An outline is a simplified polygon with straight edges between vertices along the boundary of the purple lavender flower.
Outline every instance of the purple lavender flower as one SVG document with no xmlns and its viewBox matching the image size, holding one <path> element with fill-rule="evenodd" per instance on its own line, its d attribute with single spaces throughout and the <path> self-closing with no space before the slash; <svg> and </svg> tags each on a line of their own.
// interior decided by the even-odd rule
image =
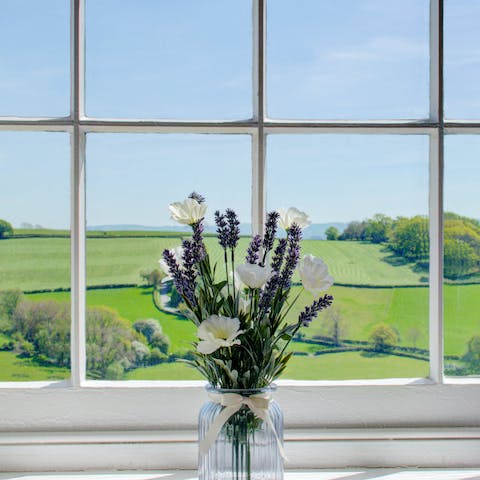
<svg viewBox="0 0 480 480">
<path fill-rule="evenodd" d="M 239 240 L 240 236 L 239 221 L 236 213 L 231 209 L 226 209 L 225 216 L 228 223 L 228 227 L 229 229 L 228 234 L 228 238 L 227 242 L 230 249 L 235 249 Z"/>
<path fill-rule="evenodd" d="M 292 224 L 287 233 L 288 251 L 285 260 L 285 264 L 281 273 L 280 284 L 283 289 L 288 288 L 291 283 L 291 279 L 300 257 L 300 242 L 302 238 L 302 230 L 298 225 Z"/>
<path fill-rule="evenodd" d="M 182 242 L 183 252 L 183 282 L 182 287 L 184 296 L 194 305 L 196 304 L 194 293 L 195 291 L 195 282 L 197 275 L 195 267 L 197 263 L 198 247 L 193 240 L 185 240 Z"/>
<path fill-rule="evenodd" d="M 264 288 L 259 301 L 259 306 L 260 316 L 262 317 L 268 313 L 272 304 L 274 298 L 280 284 L 280 278 L 278 274 L 274 274 L 267 282 Z"/>
<path fill-rule="evenodd" d="M 200 194 L 194 191 L 187 197 L 196 200 L 197 202 L 201 204 L 205 202 L 205 197 L 204 197 Z"/>
<path fill-rule="evenodd" d="M 308 327 L 312 320 L 317 317 L 318 313 L 323 310 L 327 308 L 332 304 L 333 300 L 333 296 L 326 294 L 324 296 L 319 298 L 319 300 L 313 302 L 311 306 L 306 306 L 304 310 L 299 315 L 298 323 L 305 327 Z"/>
<path fill-rule="evenodd" d="M 228 228 L 227 223 L 225 219 L 225 215 L 219 213 L 221 212 L 217 210 L 214 215 L 215 217 L 215 222 L 217 226 L 217 234 L 219 243 L 225 251 L 228 246 Z"/>
<path fill-rule="evenodd" d="M 193 233 L 192 238 L 194 253 L 195 262 L 198 263 L 204 259 L 206 255 L 206 249 L 203 240 L 202 234 L 204 230 L 202 221 L 193 224 L 192 227 Z"/>
<path fill-rule="evenodd" d="M 274 211 L 267 214 L 267 218 L 265 226 L 265 233 L 263 242 L 263 246 L 265 250 L 264 257 L 265 259 L 266 254 L 273 248 L 279 215 L 279 212 Z"/>
<path fill-rule="evenodd" d="M 163 257 L 169 269 L 170 275 L 172 276 L 174 284 L 179 294 L 187 298 L 192 304 L 192 305 L 196 305 L 195 299 L 193 294 L 195 289 L 194 278 L 188 278 L 183 272 L 175 258 L 174 254 L 167 249 L 165 249 L 163 253 Z M 184 253 L 184 259 L 185 257 L 185 251 Z"/>
<path fill-rule="evenodd" d="M 286 250 L 287 244 L 287 239 L 283 238 L 281 239 L 280 239 L 276 248 L 274 252 L 274 254 L 271 265 L 273 273 L 274 272 L 279 273 L 281 269 L 283 262 Z"/>
<path fill-rule="evenodd" d="M 258 262 L 259 256 L 259 251 L 262 243 L 262 239 L 260 235 L 259 236 L 258 234 L 253 237 L 247 250 L 246 261 L 246 262 L 251 264 L 255 264 Z"/>
</svg>

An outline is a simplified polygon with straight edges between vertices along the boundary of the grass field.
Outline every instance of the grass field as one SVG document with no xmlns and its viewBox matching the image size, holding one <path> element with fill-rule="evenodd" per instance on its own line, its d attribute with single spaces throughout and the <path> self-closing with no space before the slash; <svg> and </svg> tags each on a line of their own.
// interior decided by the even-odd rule
<svg viewBox="0 0 480 480">
<path fill-rule="evenodd" d="M 428 348 L 428 288 L 385 288 L 381 289 L 338 287 L 333 286 L 331 292 L 335 299 L 334 304 L 340 311 L 345 323 L 345 337 L 358 340 L 367 340 L 371 329 L 376 323 L 387 322 L 396 327 L 400 335 L 399 345 Z M 194 326 L 187 320 L 157 310 L 153 305 L 149 288 L 121 288 L 111 289 L 91 290 L 87 292 L 87 302 L 88 306 L 105 305 L 117 310 L 121 316 L 133 322 L 139 319 L 154 318 L 159 320 L 164 331 L 171 339 L 171 352 L 183 352 L 189 349 L 189 344 L 194 338 Z M 446 305 L 445 312 L 445 346 L 446 354 L 461 355 L 465 353 L 466 343 L 471 336 L 480 333 L 480 313 L 479 309 L 480 285 L 468 286 L 445 286 Z M 325 334 L 325 315 L 323 312 L 304 332 L 307 337 Z M 29 298 L 38 300 L 47 298 L 62 301 L 68 300 L 69 295 L 66 291 L 28 295 Z M 292 317 L 297 316 L 303 305 L 311 301 L 313 297 L 304 291 L 291 312 Z M 315 347 L 301 345 L 297 351 L 310 351 Z M 299 291 L 301 287 L 294 287 L 292 295 Z M 293 344 L 294 351 L 298 344 Z"/>
<path fill-rule="evenodd" d="M 343 287 L 333 287 L 332 292 L 336 298 L 335 302 L 348 321 L 346 334 L 350 338 L 367 339 L 371 326 L 381 320 L 393 321 L 400 333 L 400 344 L 411 345 L 408 329 L 416 327 L 421 333 L 417 346 L 426 348 L 428 341 L 428 289 L 412 288 L 390 289 L 358 289 Z M 372 358 L 364 357 L 356 352 L 313 357 L 294 357 L 288 371 L 291 378 L 302 379 L 331 379 L 379 378 L 393 376 L 413 377 L 426 375 L 427 362 L 397 357 Z M 87 302 L 89 306 L 106 305 L 118 310 L 121 316 L 132 322 L 142 318 L 155 318 L 159 320 L 164 331 L 170 338 L 172 352 L 185 352 L 194 338 L 195 327 L 188 321 L 157 310 L 153 306 L 149 289 L 135 288 L 120 288 L 122 289 L 92 290 L 87 292 Z M 446 354 L 464 354 L 466 342 L 471 336 L 480 332 L 477 306 L 480 296 L 480 286 L 446 286 Z M 17 363 L 12 363 L 14 355 L 8 352 L 2 352 L 8 357 L 0 356 L 1 379 L 26 380 L 30 374 L 34 380 L 46 379 L 47 371 L 56 372 L 54 368 L 36 373 L 37 366 L 30 364 L 26 367 L 24 359 L 17 359 Z M 194 371 L 181 364 L 164 364 L 130 372 L 127 378 L 146 379 L 154 378 L 173 379 L 196 379 Z M 67 302 L 70 295 L 66 292 L 27 295 L 32 300 L 51 299 Z M 318 317 L 305 332 L 309 337 L 323 333 L 324 318 Z M 293 342 L 291 350 L 313 354 L 321 347 L 315 345 Z M 17 369 L 22 376 L 16 377 Z M 56 374 L 49 378 L 57 378 Z"/>
<path fill-rule="evenodd" d="M 11 352 L 0 352 L 0 381 L 33 381 L 56 380 L 66 379 L 70 377 L 70 371 L 64 368 L 54 367 L 46 367 L 35 364 L 30 358 L 20 358 Z"/>
<path fill-rule="evenodd" d="M 0 242 L 0 289 L 18 288 L 25 291 L 44 289 L 68 288 L 70 284 L 70 242 L 68 238 L 35 237 L 6 239 Z M 394 266 L 387 262 L 390 253 L 383 251 L 383 246 L 350 242 L 336 242 L 307 240 L 302 243 L 302 252 L 322 257 L 327 263 L 337 283 L 353 285 L 422 285 L 422 275 L 412 271 L 408 265 Z M 140 271 L 151 270 L 158 267 L 158 262 L 164 249 L 179 245 L 182 240 L 174 237 L 117 238 L 109 236 L 105 238 L 87 238 L 87 285 L 136 284 L 140 282 Z M 215 238 L 210 237 L 205 240 L 213 261 L 219 261 L 224 255 Z M 237 257 L 239 262 L 243 262 L 248 239 L 242 238 L 239 245 Z"/>
<path fill-rule="evenodd" d="M 292 358 L 281 379 L 332 380 L 362 379 L 424 377 L 428 375 L 428 362 L 406 358 L 392 356 L 376 357 L 368 357 L 356 352 L 328 354 L 315 357 L 296 356 Z M 201 380 L 202 378 L 198 372 L 185 364 L 164 364 L 135 370 L 128 373 L 127 380 L 173 380 L 177 379 L 194 380 Z"/>
<path fill-rule="evenodd" d="M 399 332 L 399 345 L 428 349 L 428 291 L 422 274 L 414 272 L 408 265 L 398 265 L 381 246 L 354 242 L 336 242 L 307 240 L 302 243 L 302 253 L 312 253 L 325 259 L 337 283 L 356 286 L 334 286 L 330 291 L 335 297 L 334 305 L 343 319 L 343 337 L 356 340 L 367 340 L 372 327 L 379 322 L 390 323 Z M 157 268 L 163 249 L 179 245 L 181 241 L 177 233 L 158 238 L 158 232 L 123 232 L 138 238 L 123 238 L 120 233 L 88 232 L 106 238 L 87 238 L 87 285 L 141 284 L 140 271 Z M 28 238 L 16 238 L 0 241 L 0 289 L 19 288 L 26 291 L 69 287 L 70 242 L 68 238 L 53 238 L 41 236 Z M 333 376 L 321 378 L 377 378 L 381 376 L 423 376 L 415 372 L 425 367 L 424 362 L 412 360 L 411 362 L 399 357 L 369 358 L 352 353 L 313 357 L 295 357 L 288 371 L 295 378 L 316 378 L 323 371 Z M 150 288 L 124 288 L 87 290 L 87 302 L 89 306 L 105 305 L 116 310 L 132 323 L 139 319 L 155 318 L 159 320 L 165 333 L 171 340 L 171 353 L 183 353 L 189 350 L 196 329 L 190 322 L 180 317 L 159 311 L 153 305 Z M 469 337 L 480 334 L 480 285 L 445 285 L 445 353 L 451 355 L 464 355 Z M 13 378 L 18 371 L 21 379 L 33 375 L 32 379 L 56 378 L 57 368 L 45 369 L 26 359 L 19 359 L 11 352 L 0 352 L 0 376 Z M 176 378 L 185 371 L 185 365 L 166 364 L 129 373 L 134 376 L 143 375 L 150 371 L 163 372 Z M 307 337 L 326 334 L 326 318 L 321 316 L 303 331 Z M 32 300 L 51 299 L 69 302 L 70 292 L 49 292 L 27 296 Z M 224 256 L 214 237 L 207 237 L 206 241 L 212 260 L 220 261 Z M 295 319 L 304 306 L 314 299 L 306 292 L 302 292 L 299 301 L 289 314 Z M 291 350 L 313 354 L 321 347 L 309 344 L 294 342 Z M 242 262 L 249 239 L 241 238 L 237 256 L 238 262 Z M 0 346 L 10 339 L 3 334 L 0 338 Z M 292 299 L 302 288 L 294 285 Z M 187 369 L 190 376 L 196 372 Z"/>
</svg>

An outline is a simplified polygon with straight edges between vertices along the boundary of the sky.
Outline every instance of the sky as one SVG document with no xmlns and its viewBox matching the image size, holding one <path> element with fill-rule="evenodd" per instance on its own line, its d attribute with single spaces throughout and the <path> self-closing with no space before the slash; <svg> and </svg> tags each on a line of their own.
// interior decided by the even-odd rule
<svg viewBox="0 0 480 480">
<path fill-rule="evenodd" d="M 89 116 L 121 118 L 215 119 L 245 120 L 252 115 L 252 78 L 251 9 L 250 0 L 86 0 L 86 111 Z M 309 119 L 422 119 L 428 115 L 428 0 L 270 0 L 267 5 L 267 114 L 272 118 Z M 167 205 L 197 190 L 207 197 L 210 224 L 215 209 L 236 208 L 243 223 L 251 220 L 251 140 L 248 135 L 124 134 L 89 134 L 87 140 L 87 224 L 171 225 Z M 381 212 L 392 216 L 428 213 L 428 138 L 421 135 L 270 135 L 267 141 L 267 209 L 294 205 L 309 213 L 312 221 L 320 223 L 359 220 Z M 69 108 L 69 0 L 0 0 L 0 116 L 66 116 Z M 52 228 L 68 228 L 70 211 L 69 137 L 66 133 L 1 131 L 0 136 L 0 216 L 18 227 L 25 222 Z M 447 118 L 480 119 L 480 2 L 476 0 L 446 0 L 445 107 Z M 451 136 L 446 139 L 445 209 L 479 218 L 480 139 L 473 136 Z"/>
</svg>

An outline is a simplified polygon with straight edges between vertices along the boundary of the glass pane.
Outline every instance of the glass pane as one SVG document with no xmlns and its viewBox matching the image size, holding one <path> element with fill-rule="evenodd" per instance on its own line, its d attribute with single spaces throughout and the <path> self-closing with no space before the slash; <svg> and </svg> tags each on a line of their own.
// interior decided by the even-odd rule
<svg viewBox="0 0 480 480">
<path fill-rule="evenodd" d="M 164 249 L 178 246 L 191 235 L 190 227 L 183 227 L 170 219 L 168 205 L 175 201 L 182 201 L 194 190 L 205 196 L 208 207 L 206 218 L 206 232 L 214 232 L 216 228 L 213 219 L 214 211 L 233 207 L 244 222 L 250 222 L 251 200 L 251 144 L 249 136 L 234 135 L 104 134 L 90 134 L 87 140 L 87 348 L 87 369 L 89 378 L 126 379 L 200 379 L 196 371 L 174 360 L 185 357 L 194 339 L 195 326 L 181 314 L 182 306 L 170 283 L 162 283 L 163 275 L 158 263 Z M 205 239 L 211 256 L 220 258 L 221 252 L 215 237 Z M 155 338 L 145 333 L 140 321 L 153 323 L 152 330 L 160 334 Z M 241 233 L 250 234 L 250 223 L 244 223 Z M 246 247 L 246 237 L 241 244 Z"/>
<path fill-rule="evenodd" d="M 444 319 L 445 374 L 450 375 L 480 375 L 480 207 L 480 197 L 478 187 L 480 180 L 480 137 L 459 135 L 457 136 L 447 136 L 445 140 L 445 194 L 444 245 Z"/>
<path fill-rule="evenodd" d="M 267 88 L 268 112 L 271 117 L 313 119 L 317 118 L 331 119 L 427 118 L 428 114 L 429 44 L 429 9 L 427 0 L 408 0 L 396 1 L 374 0 L 296 0 L 269 0 L 268 5 L 268 42 L 267 61 L 268 65 Z"/>
<path fill-rule="evenodd" d="M 69 226 L 70 205 L 69 139 L 67 134 L 59 133 L 0 132 L 0 202 L 1 208 L 0 219 L 0 381 L 24 381 L 64 379 L 69 377 L 70 337 L 70 237 Z"/>
<path fill-rule="evenodd" d="M 447 118 L 464 119 L 480 119 L 480 31 L 478 27 L 480 20 L 480 3 L 476 0 L 446 0 L 445 6 L 445 114 Z"/>
<path fill-rule="evenodd" d="M 51 0 L 39 2 L 38 0 L 2 0 L 0 7 L 0 116 L 67 116 L 69 111 L 69 75 L 70 63 L 69 59 L 70 45 L 69 23 L 70 19 L 69 0 Z"/>
<path fill-rule="evenodd" d="M 271 135 L 268 139 L 267 200 L 269 209 L 296 207 L 309 214 L 312 224 L 303 231 L 302 255 L 310 253 L 325 260 L 336 283 L 329 291 L 334 297 L 334 304 L 298 335 L 292 347 L 295 355 L 284 377 L 299 379 L 359 379 L 393 377 L 422 377 L 428 375 L 428 141 L 427 136 L 353 135 Z M 293 323 L 305 305 L 311 304 L 314 298 L 298 284 L 292 288 L 302 294 L 290 313 Z"/>
<path fill-rule="evenodd" d="M 251 117 L 252 89 L 251 2 L 244 0 L 165 0 L 157 3 L 147 0 L 102 0 L 88 0 L 86 8 L 87 42 L 86 70 L 87 78 L 87 114 L 91 116 L 114 117 L 200 119 L 228 119 L 247 118 Z"/>
</svg>

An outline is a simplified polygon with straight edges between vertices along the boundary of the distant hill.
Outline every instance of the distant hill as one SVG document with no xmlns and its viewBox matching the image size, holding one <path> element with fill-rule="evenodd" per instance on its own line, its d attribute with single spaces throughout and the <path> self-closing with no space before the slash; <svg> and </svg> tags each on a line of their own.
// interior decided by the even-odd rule
<svg viewBox="0 0 480 480">
<path fill-rule="evenodd" d="M 181 232 L 190 232 L 190 227 L 181 225 L 155 226 L 150 226 L 131 224 L 116 224 L 114 225 L 102 225 L 88 226 L 86 230 L 93 231 L 158 231 Z M 341 233 L 345 228 L 348 223 L 334 222 L 329 223 L 319 223 L 313 224 L 306 228 L 303 233 L 303 238 L 308 239 L 314 239 L 325 240 L 325 231 L 331 226 L 335 226 Z M 250 223 L 240 223 L 240 229 L 241 235 L 251 235 L 252 229 Z M 210 233 L 215 233 L 216 227 L 208 224 L 205 228 L 205 232 Z M 280 230 L 278 236 L 282 236 Z"/>
</svg>

